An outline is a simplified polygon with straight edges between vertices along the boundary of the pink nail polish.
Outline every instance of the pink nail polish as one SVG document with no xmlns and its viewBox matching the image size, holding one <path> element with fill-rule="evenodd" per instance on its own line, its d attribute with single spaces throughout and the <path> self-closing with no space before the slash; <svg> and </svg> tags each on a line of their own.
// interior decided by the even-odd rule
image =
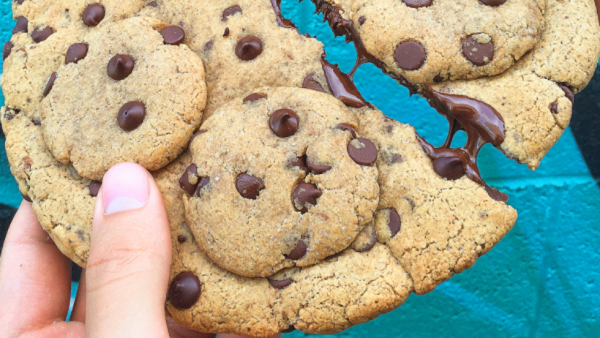
<svg viewBox="0 0 600 338">
<path fill-rule="evenodd" d="M 123 211 L 137 209 L 146 205 L 148 199 L 149 191 L 148 173 L 146 169 L 137 164 L 131 163 L 122 163 L 114 166 L 104 176 L 101 189 L 105 214 L 111 214 Z"/>
</svg>

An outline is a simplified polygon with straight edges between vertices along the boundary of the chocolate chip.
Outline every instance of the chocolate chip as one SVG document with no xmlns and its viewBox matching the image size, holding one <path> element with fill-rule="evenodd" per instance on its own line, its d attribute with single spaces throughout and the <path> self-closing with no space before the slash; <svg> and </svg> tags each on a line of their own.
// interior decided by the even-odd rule
<svg viewBox="0 0 600 338">
<path fill-rule="evenodd" d="M 501 5 L 505 3 L 507 1 L 505 0 L 480 0 L 481 3 L 488 6 L 496 7 Z"/>
<path fill-rule="evenodd" d="M 213 41 L 209 41 L 205 44 L 204 49 L 206 51 L 211 50 L 214 44 L 214 42 Z"/>
<path fill-rule="evenodd" d="M 41 121 L 39 119 L 34 118 L 33 117 L 32 122 L 35 126 L 41 126 Z"/>
<path fill-rule="evenodd" d="M 12 42 L 11 41 L 7 41 L 4 46 L 3 49 L 3 60 L 7 60 L 6 59 L 11 53 L 14 46 Z"/>
<path fill-rule="evenodd" d="M 98 181 L 90 181 L 92 182 L 88 185 L 89 193 L 90 196 L 95 197 L 97 196 L 102 184 L 102 182 Z"/>
<path fill-rule="evenodd" d="M 90 5 L 84 10 L 82 15 L 82 19 L 85 25 L 92 27 L 96 26 L 104 19 L 105 15 L 105 9 L 100 3 L 96 3 Z"/>
<path fill-rule="evenodd" d="M 43 92 L 43 96 L 45 97 L 49 94 L 53 87 L 55 81 L 57 77 L 57 73 L 55 72 L 53 73 L 52 73 L 49 79 Z"/>
<path fill-rule="evenodd" d="M 364 16 L 360 16 L 359 19 L 359 24 L 362 26 L 366 21 L 366 17 L 363 15 Z"/>
<path fill-rule="evenodd" d="M 279 137 L 283 138 L 288 137 L 293 135 L 297 132 L 299 125 L 299 118 L 297 114 L 293 111 L 289 109 L 279 109 L 272 114 L 270 118 L 270 127 L 273 132 Z"/>
<path fill-rule="evenodd" d="M 554 114 L 558 114 L 558 102 L 553 102 L 549 107 L 550 111 Z"/>
<path fill-rule="evenodd" d="M 308 212 L 308 205 L 315 206 L 319 197 L 322 196 L 322 191 L 320 190 L 313 184 L 302 182 L 295 187 L 292 194 L 292 200 L 294 205 L 296 209 L 302 213 Z"/>
<path fill-rule="evenodd" d="M 26 0 L 15 0 L 13 1 L 19 5 L 20 5 Z"/>
<path fill-rule="evenodd" d="M 182 244 L 186 242 L 187 241 L 187 237 L 184 235 L 178 235 L 177 239 L 180 244 Z"/>
<path fill-rule="evenodd" d="M 31 203 L 32 201 L 30 197 L 28 195 L 21 193 L 22 198 L 26 201 Z"/>
<path fill-rule="evenodd" d="M 250 35 L 243 38 L 239 40 L 235 48 L 235 52 L 239 59 L 246 61 L 253 60 L 261 54 L 263 50 L 263 46 L 262 42 L 258 37 Z"/>
<path fill-rule="evenodd" d="M 358 136 L 354 127 L 348 124 L 344 123 L 339 123 L 335 128 L 343 131 L 347 131 L 351 133 L 352 137 L 355 138 Z"/>
<path fill-rule="evenodd" d="M 261 190 L 265 189 L 264 181 L 260 178 L 242 173 L 237 177 L 236 182 L 236 188 L 238 192 L 242 197 L 255 200 L 258 196 Z"/>
<path fill-rule="evenodd" d="M 488 38 L 480 41 L 473 35 L 469 36 L 462 44 L 462 51 L 465 58 L 475 65 L 480 66 L 486 65 L 493 59 L 494 53 L 494 47 L 490 37 L 484 34 L 480 34 Z"/>
<path fill-rule="evenodd" d="M 404 160 L 402 156 L 398 154 L 393 154 L 391 158 L 391 164 L 393 164 L 402 163 Z"/>
<path fill-rule="evenodd" d="M 374 230 L 372 230 L 371 233 L 371 237 L 369 237 L 368 242 L 364 243 L 364 245 L 356 250 L 358 252 L 362 253 L 370 251 L 375 245 L 377 241 L 377 232 Z"/>
<path fill-rule="evenodd" d="M 296 247 L 287 255 L 286 254 L 286 258 L 293 260 L 298 260 L 302 258 L 306 255 L 308 246 L 308 237 L 304 236 L 302 236 Z"/>
<path fill-rule="evenodd" d="M 177 26 L 171 26 L 167 27 L 161 31 L 161 35 L 163 36 L 164 42 L 165 44 L 170 45 L 180 45 L 184 40 L 185 36 L 185 32 L 181 27 Z"/>
<path fill-rule="evenodd" d="M 230 32 L 230 30 L 227 26 L 223 34 L 223 37 L 225 37 L 229 36 Z"/>
<path fill-rule="evenodd" d="M 182 189 L 187 192 L 190 196 L 193 195 L 196 190 L 199 180 L 197 170 L 197 166 L 193 163 L 188 166 L 179 180 L 179 184 Z"/>
<path fill-rule="evenodd" d="M 303 156 L 293 159 L 290 164 L 291 166 L 298 167 L 302 170 L 306 172 L 310 171 L 309 170 L 306 163 L 306 155 L 303 155 Z"/>
<path fill-rule="evenodd" d="M 269 279 L 269 283 L 274 287 L 278 289 L 283 289 L 292 284 L 293 280 L 291 279 L 277 280 Z"/>
<path fill-rule="evenodd" d="M 319 165 L 311 161 L 307 158 L 306 162 L 307 164 L 308 169 L 315 174 L 318 175 L 326 172 L 332 168 L 331 166 L 323 165 Z"/>
<path fill-rule="evenodd" d="M 192 307 L 199 299 L 201 292 L 201 285 L 197 276 L 191 272 L 186 271 L 178 274 L 173 280 L 170 285 L 168 293 L 168 298 L 172 305 L 180 309 L 187 309 Z"/>
<path fill-rule="evenodd" d="M 568 85 L 562 84 L 558 84 L 559 87 L 565 92 L 565 96 L 573 103 L 574 103 L 574 95 L 571 89 Z"/>
<path fill-rule="evenodd" d="M 4 113 L 6 114 L 4 116 L 7 121 L 12 121 L 10 120 L 14 119 L 15 115 L 13 114 Z"/>
<path fill-rule="evenodd" d="M 141 102 L 137 101 L 131 101 L 122 106 L 118 113 L 117 120 L 119 125 L 123 130 L 127 131 L 131 131 L 137 128 L 141 125 L 144 120 L 146 113 L 145 105 Z"/>
<path fill-rule="evenodd" d="M 192 142 L 196 139 L 195 138 L 201 134 L 205 133 L 208 131 L 206 130 L 200 130 L 194 134 L 190 140 L 189 144 L 191 147 Z"/>
<path fill-rule="evenodd" d="M 132 72 L 134 68 L 135 63 L 133 59 L 128 55 L 117 54 L 110 60 L 107 66 L 107 72 L 108 76 L 115 80 L 120 80 L 124 79 L 129 76 Z"/>
<path fill-rule="evenodd" d="M 296 330 L 294 326 L 292 325 L 291 325 L 286 329 L 282 330 L 281 333 L 290 333 Z"/>
<path fill-rule="evenodd" d="M 357 164 L 370 166 L 377 160 L 378 151 L 375 145 L 369 140 L 365 138 L 358 138 L 353 140 L 348 144 L 347 149 L 349 155 Z"/>
<path fill-rule="evenodd" d="M 31 37 L 34 42 L 39 43 L 44 41 L 55 32 L 53 28 L 46 26 L 45 28 L 41 29 L 40 27 L 36 27 L 32 33 L 31 32 Z"/>
<path fill-rule="evenodd" d="M 23 32 L 26 33 L 28 32 L 28 20 L 24 17 L 22 16 L 18 18 L 14 28 L 13 27 L 12 33 L 13 35 L 19 33 Z"/>
<path fill-rule="evenodd" d="M 210 177 L 206 176 L 202 177 L 201 177 L 197 187 L 194 196 L 199 197 L 201 196 L 201 189 L 210 183 Z"/>
<path fill-rule="evenodd" d="M 309 74 L 311 75 L 307 75 L 303 81 L 302 87 L 304 88 L 313 90 L 321 92 L 325 92 L 325 91 L 319 82 L 317 82 L 314 78 L 315 74 Z"/>
<path fill-rule="evenodd" d="M 75 43 L 68 48 L 65 58 L 65 64 L 73 63 L 77 63 L 80 60 L 86 57 L 88 50 L 88 45 L 84 43 Z"/>
<path fill-rule="evenodd" d="M 433 1 L 434 0 L 403 0 L 404 3 L 409 7 L 413 8 L 426 7 L 431 5 Z"/>
<path fill-rule="evenodd" d="M 461 178 L 465 173 L 462 162 L 459 158 L 455 157 L 441 157 L 433 160 L 433 168 L 436 173 L 440 176 L 447 179 L 451 180 L 455 180 Z"/>
<path fill-rule="evenodd" d="M 399 67 L 405 70 L 416 70 L 422 67 L 426 59 L 427 54 L 423 46 L 418 42 L 412 40 L 408 40 L 403 42 L 398 45 L 396 49 L 394 54 L 394 58 L 396 62 Z"/>
<path fill-rule="evenodd" d="M 243 103 L 253 102 L 262 99 L 267 98 L 267 95 L 262 93 L 254 93 L 247 96 L 247 97 L 243 99 Z"/>
<path fill-rule="evenodd" d="M 153 7 L 157 7 L 159 5 L 154 1 L 148 4 L 148 5 Z"/>
<path fill-rule="evenodd" d="M 237 13 L 242 13 L 242 10 L 240 6 L 239 5 L 235 5 L 233 6 L 228 8 L 223 11 L 222 17 L 222 21 L 225 22 L 228 20 L 228 17 L 233 15 Z"/>
<path fill-rule="evenodd" d="M 393 238 L 399 231 L 401 227 L 401 219 L 397 211 L 393 208 L 388 209 L 389 213 L 389 217 L 388 226 L 391 234 L 391 238 Z"/>
</svg>

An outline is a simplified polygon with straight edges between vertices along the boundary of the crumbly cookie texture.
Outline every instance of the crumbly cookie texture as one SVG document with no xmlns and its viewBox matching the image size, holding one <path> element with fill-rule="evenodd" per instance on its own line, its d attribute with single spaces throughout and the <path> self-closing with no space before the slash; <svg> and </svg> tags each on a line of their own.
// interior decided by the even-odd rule
<svg viewBox="0 0 600 338">
<path fill-rule="evenodd" d="M 422 1 L 404 0 L 312 0 L 316 2 L 326 2 L 341 8 L 343 17 L 352 22 L 368 52 L 383 63 L 388 72 L 404 77 L 413 84 L 428 84 L 441 81 L 467 79 L 498 74 L 507 69 L 536 45 L 544 26 L 543 15 L 546 1 L 534 0 L 514 0 L 489 2 L 500 6 L 486 5 L 487 1 L 426 0 Z"/>
<path fill-rule="evenodd" d="M 600 52 L 600 29 L 593 1 L 566 1 L 548 0 L 546 12 L 546 28 L 538 45 L 514 66 L 500 75 L 466 81 L 445 82 L 432 87 L 443 93 L 463 95 L 485 102 L 495 108 L 504 118 L 506 130 L 506 138 L 500 148 L 509 157 L 534 169 L 538 167 L 542 158 L 558 140 L 569 124 L 574 100 L 573 94 L 580 91 L 589 81 L 593 75 Z M 577 32 L 574 39 L 571 32 Z"/>
<path fill-rule="evenodd" d="M 213 116 L 205 122 L 191 145 L 194 162 L 193 171 L 182 172 L 186 185 L 190 186 L 185 200 L 188 222 L 202 250 L 218 265 L 233 272 L 249 277 L 268 276 L 285 267 L 311 265 L 348 247 L 366 223 L 371 222 L 378 200 L 377 169 L 373 166 L 378 152 L 371 142 L 360 137 L 355 130 L 357 123 L 351 112 L 338 100 L 327 94 L 301 88 L 262 88 L 244 98 L 236 99 L 218 109 Z"/>
<path fill-rule="evenodd" d="M 104 25 L 86 35 L 81 42 L 70 47 L 62 66 L 57 70 L 54 85 L 42 105 L 42 127 L 47 145 L 58 160 L 65 164 L 72 164 L 82 176 L 96 180 L 101 180 L 105 172 L 115 164 L 128 161 L 138 163 L 150 170 L 158 170 L 174 159 L 186 148 L 194 130 L 199 126 L 206 101 L 206 90 L 202 60 L 185 45 L 170 45 L 168 39 L 160 33 L 169 29 L 167 25 L 155 19 L 138 17 Z"/>
<path fill-rule="evenodd" d="M 508 233 L 516 221 L 517 213 L 512 207 L 491 198 L 483 187 L 464 176 L 457 180 L 446 180 L 436 174 L 428 157 L 417 140 L 414 128 L 390 119 L 377 110 L 364 109 L 358 113 L 360 133 L 373 140 L 379 150 L 377 165 L 379 172 L 380 198 L 377 217 L 374 224 L 379 242 L 387 245 L 413 280 L 415 292 L 421 294 L 431 291 L 442 282 L 472 266 L 479 257 L 486 253 Z"/>
<path fill-rule="evenodd" d="M 322 43 L 313 38 L 306 37 L 293 28 L 281 27 L 273 7 L 274 0 L 216 0 L 194 1 L 170 1 L 156 0 L 154 6 L 147 6 L 140 11 L 139 15 L 153 16 L 172 25 L 180 25 L 186 32 L 185 43 L 203 59 L 206 69 L 206 80 L 208 88 L 208 103 L 205 112 L 205 119 L 211 115 L 221 104 L 263 86 L 276 87 L 280 86 L 301 87 L 306 83 L 326 89 L 327 85 L 319 58 L 324 52 Z"/>
</svg>

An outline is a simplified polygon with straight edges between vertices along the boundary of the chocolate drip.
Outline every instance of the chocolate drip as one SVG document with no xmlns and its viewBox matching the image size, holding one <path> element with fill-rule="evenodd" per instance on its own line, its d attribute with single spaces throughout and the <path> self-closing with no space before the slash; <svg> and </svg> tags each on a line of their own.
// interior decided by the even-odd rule
<svg viewBox="0 0 600 338">
<path fill-rule="evenodd" d="M 323 54 L 321 58 L 321 62 L 327 81 L 329 87 L 333 95 L 341 101 L 347 106 L 359 108 L 369 105 L 362 96 L 349 76 L 341 71 L 337 65 L 333 65 L 325 60 L 325 54 Z"/>
<path fill-rule="evenodd" d="M 291 20 L 284 17 L 281 13 L 281 9 L 280 4 L 281 6 L 281 0 L 271 0 L 272 6 L 275 12 L 279 26 L 286 28 L 292 28 L 297 29 L 297 28 Z"/>
<path fill-rule="evenodd" d="M 504 120 L 500 114 L 491 106 L 483 102 L 464 96 L 440 93 L 427 86 L 424 92 L 429 104 L 448 120 L 450 127 L 446 141 L 439 147 L 435 147 L 417 135 L 417 139 L 427 154 L 434 162 L 434 169 L 439 175 L 448 179 L 456 179 L 465 175 L 473 181 L 484 186 L 491 198 L 504 202 L 508 200 L 507 195 L 488 186 L 482 178 L 477 165 L 477 157 L 480 150 L 485 144 L 490 143 L 496 147 L 500 146 L 505 138 Z M 460 130 L 464 130 L 467 135 L 467 141 L 464 146 L 457 148 L 451 148 L 451 144 L 455 134 Z M 462 165 L 462 175 L 457 174 L 457 162 Z"/>
</svg>

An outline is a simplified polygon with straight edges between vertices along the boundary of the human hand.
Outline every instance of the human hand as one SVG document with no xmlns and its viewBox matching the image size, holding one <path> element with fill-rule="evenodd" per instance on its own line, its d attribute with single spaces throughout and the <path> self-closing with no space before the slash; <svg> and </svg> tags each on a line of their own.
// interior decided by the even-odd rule
<svg viewBox="0 0 600 338">
<path fill-rule="evenodd" d="M 92 230 L 92 241 L 86 270 L 82 277 L 70 321 L 65 323 L 70 301 L 70 261 L 59 250 L 40 225 L 33 211 L 30 203 L 23 201 L 10 227 L 0 259 L 0 337 L 17 337 L 142 337 L 207 338 L 216 335 L 195 332 L 178 325 L 169 318 L 165 319 L 164 301 L 168 286 L 171 260 L 171 243 L 169 225 L 160 193 L 150 174 L 137 164 L 125 163 L 114 167 L 107 172 L 97 199 Z M 220 334 L 218 338 L 232 338 L 241 336 Z"/>
</svg>

